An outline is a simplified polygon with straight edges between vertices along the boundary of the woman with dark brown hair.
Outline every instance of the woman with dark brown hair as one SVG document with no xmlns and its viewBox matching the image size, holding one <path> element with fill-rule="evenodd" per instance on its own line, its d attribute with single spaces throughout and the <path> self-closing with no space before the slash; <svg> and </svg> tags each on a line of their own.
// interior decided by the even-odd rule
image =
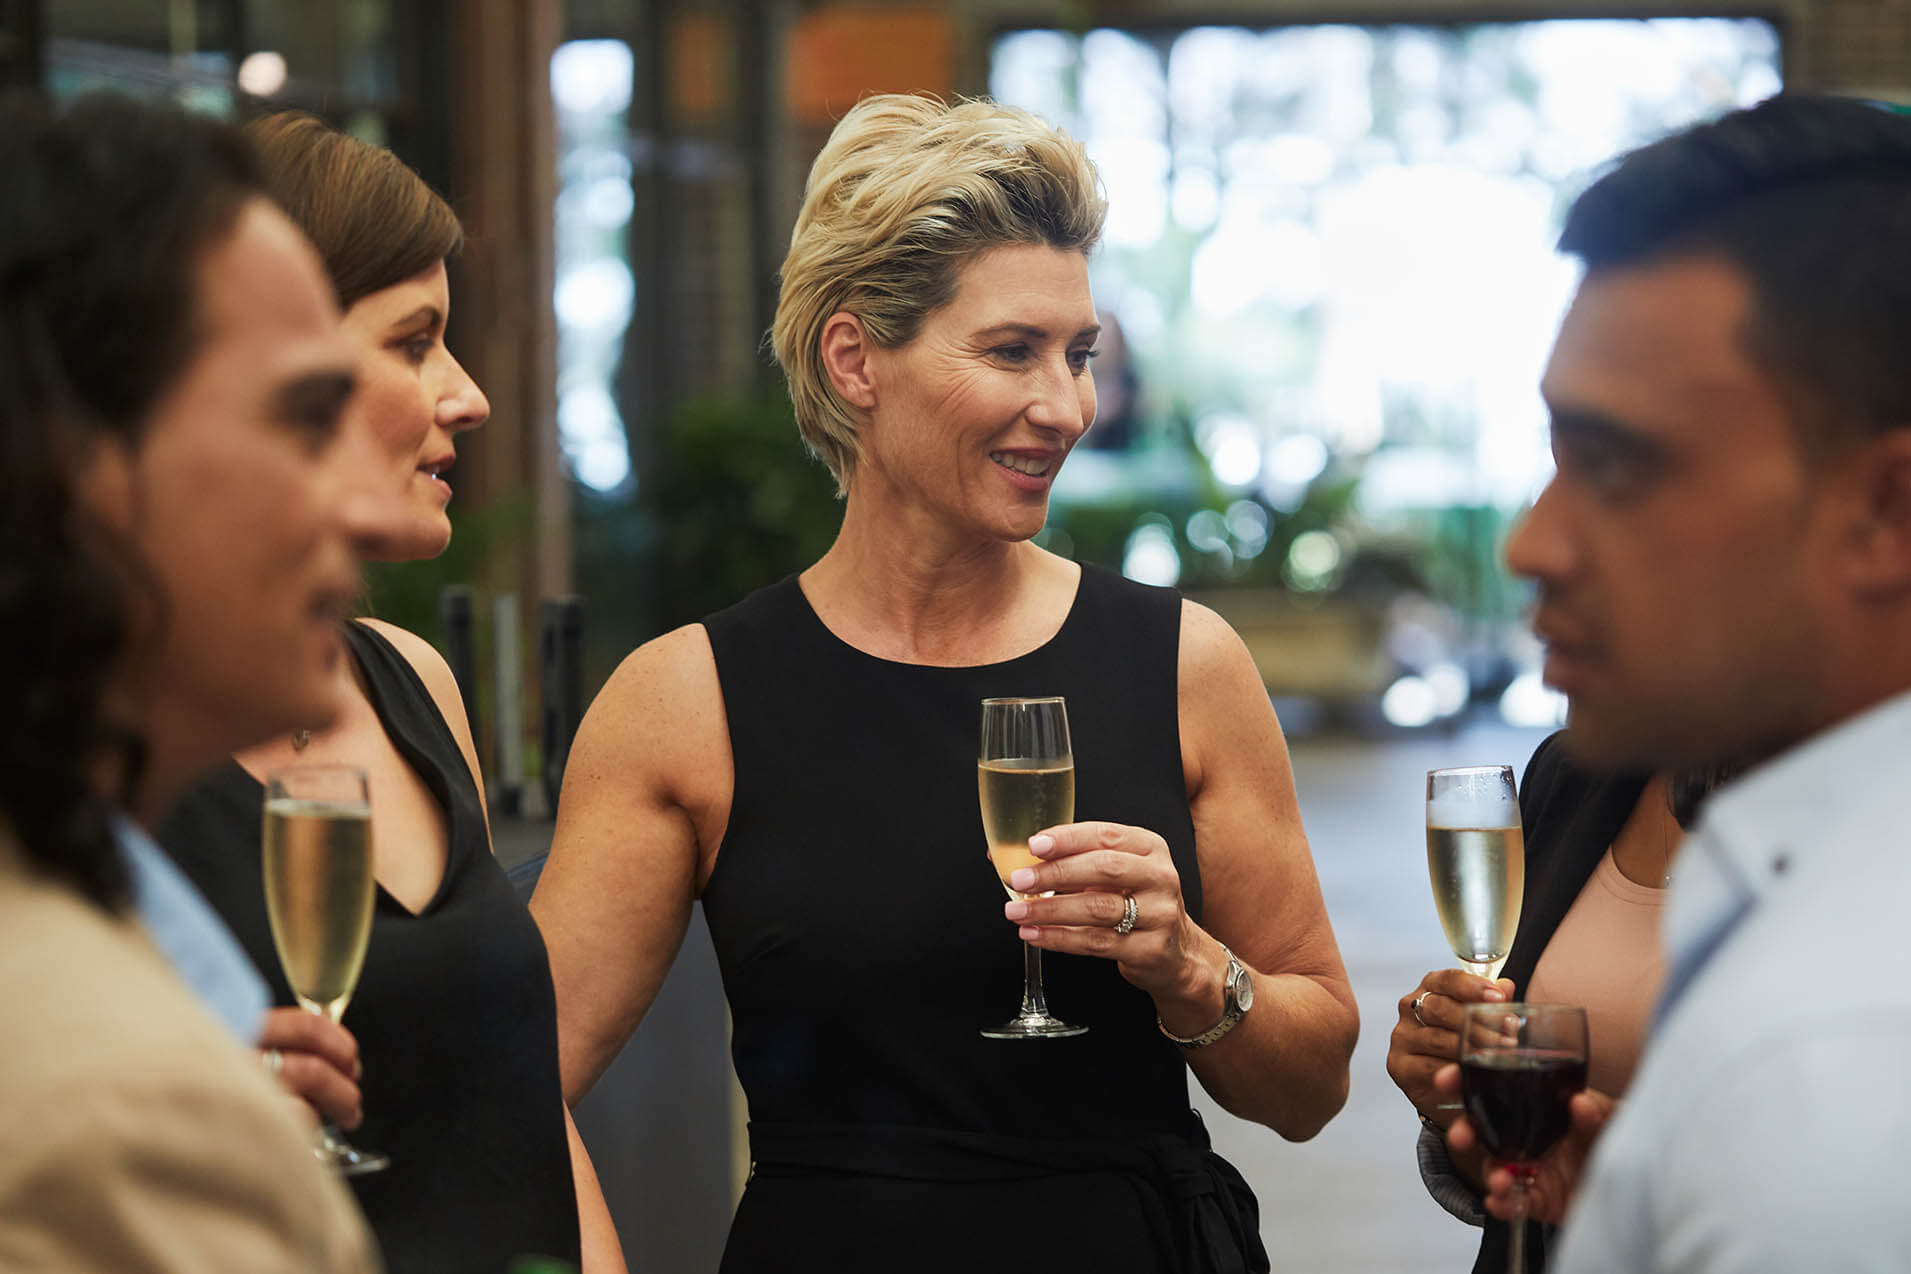
<svg viewBox="0 0 1911 1274">
<path fill-rule="evenodd" d="M 232 748 L 334 711 L 339 620 L 355 595 L 356 544 L 389 528 L 359 494 L 366 448 L 341 408 L 350 395 L 352 357 L 310 247 L 266 198 L 249 148 L 224 124 L 166 107 L 93 97 L 55 115 L 23 98 L 0 108 L 0 553 L 0 998 L 7 1029 L 0 1055 L 0 1265 L 9 1270 L 292 1271 L 361 1274 L 378 1266 L 352 1202 L 311 1155 L 309 1135 L 249 1052 L 266 998 L 237 947 L 145 833 L 191 779 Z"/>
<path fill-rule="evenodd" d="M 283 1006 L 295 1003 L 277 962 L 265 909 L 260 856 L 262 777 L 270 770 L 306 761 L 349 764 L 368 773 L 372 796 L 377 900 L 366 964 L 345 1022 L 358 1039 L 362 1100 L 322 1108 L 352 1130 L 356 1144 L 388 1154 L 389 1169 L 352 1178 L 391 1271 L 495 1271 L 527 1253 L 583 1262 L 587 1274 L 622 1271 L 621 1256 L 594 1173 L 570 1124 L 559 1081 L 552 977 L 537 928 L 491 853 L 481 775 L 457 686 L 444 661 L 424 639 L 389 624 L 363 618 L 347 625 L 350 656 L 336 669 L 344 708 L 330 728 L 292 731 L 240 754 L 188 797 L 161 833 L 167 847 L 239 937 Z M 360 356 L 355 410 L 363 412 L 405 509 L 371 555 L 392 562 L 436 557 L 450 542 L 447 472 L 455 459 L 455 436 L 484 422 L 489 403 L 444 344 L 449 305 L 446 258 L 460 247 L 463 232 L 453 211 L 396 157 L 304 115 L 284 113 L 251 125 L 272 194 L 317 247 Z M 280 1049 L 266 1055 L 296 1088 L 332 1065 L 320 1056 Z"/>
</svg>

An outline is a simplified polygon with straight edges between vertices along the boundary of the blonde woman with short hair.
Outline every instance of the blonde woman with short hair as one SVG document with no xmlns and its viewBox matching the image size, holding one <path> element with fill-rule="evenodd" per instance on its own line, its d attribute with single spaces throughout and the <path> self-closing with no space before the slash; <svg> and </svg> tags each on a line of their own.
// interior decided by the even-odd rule
<svg viewBox="0 0 1911 1274">
<path fill-rule="evenodd" d="M 1188 1104 L 1187 1069 L 1224 1106 L 1298 1141 L 1314 1135 L 1344 1102 L 1357 1016 L 1302 832 L 1282 733 L 1246 649 L 1211 611 L 1034 546 L 1056 474 L 1094 419 L 1096 316 L 1086 268 L 1106 207 L 1083 147 L 1027 113 L 997 104 L 887 95 L 848 112 L 815 162 L 785 264 L 773 337 L 806 442 L 830 469 L 845 502 L 840 536 L 811 568 L 636 650 L 593 704 L 571 754 L 553 851 L 533 904 L 553 956 L 566 1093 L 575 1101 L 600 1075 L 649 1008 L 701 898 L 734 1015 L 733 1055 L 750 1102 L 753 1173 L 730 1234 L 723 1270 L 1267 1270 L 1252 1192 L 1211 1150 Z M 974 773 L 981 698 L 1064 695 L 1073 730 L 1077 817 L 1031 838 L 1037 865 L 1010 882 L 1027 899 L 1007 901 L 986 857 Z M 1026 941 L 1045 952 L 1050 1006 L 1087 1033 L 1067 1039 L 999 1040 L 979 1034 L 1015 1011 Z"/>
</svg>

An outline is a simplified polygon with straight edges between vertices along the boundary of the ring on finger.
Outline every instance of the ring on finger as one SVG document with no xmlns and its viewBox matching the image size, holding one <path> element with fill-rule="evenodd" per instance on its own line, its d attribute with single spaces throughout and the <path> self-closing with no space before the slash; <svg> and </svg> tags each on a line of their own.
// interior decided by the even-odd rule
<svg viewBox="0 0 1911 1274">
<path fill-rule="evenodd" d="M 280 1050 L 276 1048 L 269 1048 L 261 1051 L 260 1059 L 262 1067 L 268 1074 L 276 1076 L 282 1073 L 283 1065 L 283 1056 Z"/>
<path fill-rule="evenodd" d="M 1116 933 L 1123 935 L 1130 933 L 1135 928 L 1139 918 L 1139 906 L 1137 900 L 1132 895 L 1125 898 L 1123 915 L 1114 927 Z"/>
<path fill-rule="evenodd" d="M 1422 1015 L 1422 1003 L 1432 992 L 1428 990 L 1423 990 L 1415 996 L 1411 1004 L 1412 1014 L 1417 1023 L 1423 1027 L 1431 1027 L 1431 1023 L 1427 1022 Z"/>
</svg>

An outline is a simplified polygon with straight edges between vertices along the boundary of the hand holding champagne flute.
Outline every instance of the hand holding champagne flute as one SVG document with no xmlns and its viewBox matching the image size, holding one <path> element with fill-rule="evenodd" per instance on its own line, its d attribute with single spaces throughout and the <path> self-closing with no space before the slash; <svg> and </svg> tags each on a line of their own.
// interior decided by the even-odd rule
<svg viewBox="0 0 1911 1274">
<path fill-rule="evenodd" d="M 1029 848 L 1029 838 L 1047 828 L 1074 821 L 1074 769 L 1064 701 L 1060 697 L 1031 699 L 983 699 L 978 774 L 980 806 L 991 860 L 1005 889 L 1014 898 L 1025 897 L 1007 883 L 1014 870 L 1039 864 Z M 1025 985 L 1021 1012 L 1007 1024 L 982 1030 L 984 1037 L 1006 1039 L 1053 1038 L 1083 1034 L 1088 1028 L 1070 1025 L 1048 1014 L 1041 978 L 1040 949 L 1025 942 Z"/>
<path fill-rule="evenodd" d="M 364 771 L 345 766 L 313 765 L 280 770 L 267 776 L 263 836 L 263 870 L 268 917 L 282 968 L 301 1008 L 338 1023 L 355 989 L 369 940 L 375 893 L 368 790 Z M 346 1176 L 377 1171 L 389 1166 L 386 1155 L 356 1150 L 328 1123 L 320 1127 L 315 1152 Z"/>
<path fill-rule="evenodd" d="M 1523 833 L 1511 766 L 1478 766 L 1429 771 L 1427 779 L 1427 847 L 1429 874 L 1436 907 L 1449 945 L 1468 971 L 1491 979 L 1510 949 L 1519 922 L 1524 888 Z"/>
</svg>

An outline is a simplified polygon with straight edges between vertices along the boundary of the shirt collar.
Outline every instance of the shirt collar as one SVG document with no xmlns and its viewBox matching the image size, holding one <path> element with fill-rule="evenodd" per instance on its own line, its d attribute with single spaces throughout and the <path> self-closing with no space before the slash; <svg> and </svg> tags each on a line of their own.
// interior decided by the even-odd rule
<svg viewBox="0 0 1911 1274">
<path fill-rule="evenodd" d="M 1911 790 L 1880 781 L 1880 758 L 1911 758 L 1911 691 L 1906 691 L 1823 731 L 1751 771 L 1709 799 L 1699 829 L 1716 843 L 1756 895 L 1803 862 L 1799 856 L 1821 857 L 1842 841 L 1834 829 L 1851 817 L 1875 826 L 1880 800 L 1891 806 L 1911 803 Z"/>
<path fill-rule="evenodd" d="M 255 1042 L 271 998 L 265 984 L 226 925 L 170 857 L 142 827 L 117 810 L 110 815 L 110 826 L 128 872 L 135 911 L 154 945 L 196 996 L 247 1045 Z"/>
<path fill-rule="evenodd" d="M 1793 872 L 1822 870 L 1841 851 L 1864 852 L 1871 846 L 1864 829 L 1911 826 L 1911 787 L 1880 780 L 1879 759 L 1911 757 L 1911 691 L 1904 692 L 1824 731 L 1753 770 L 1709 798 L 1700 821 L 1678 856 L 1664 922 L 1668 974 L 1660 1013 L 1667 1011 L 1734 926 Z"/>
</svg>

